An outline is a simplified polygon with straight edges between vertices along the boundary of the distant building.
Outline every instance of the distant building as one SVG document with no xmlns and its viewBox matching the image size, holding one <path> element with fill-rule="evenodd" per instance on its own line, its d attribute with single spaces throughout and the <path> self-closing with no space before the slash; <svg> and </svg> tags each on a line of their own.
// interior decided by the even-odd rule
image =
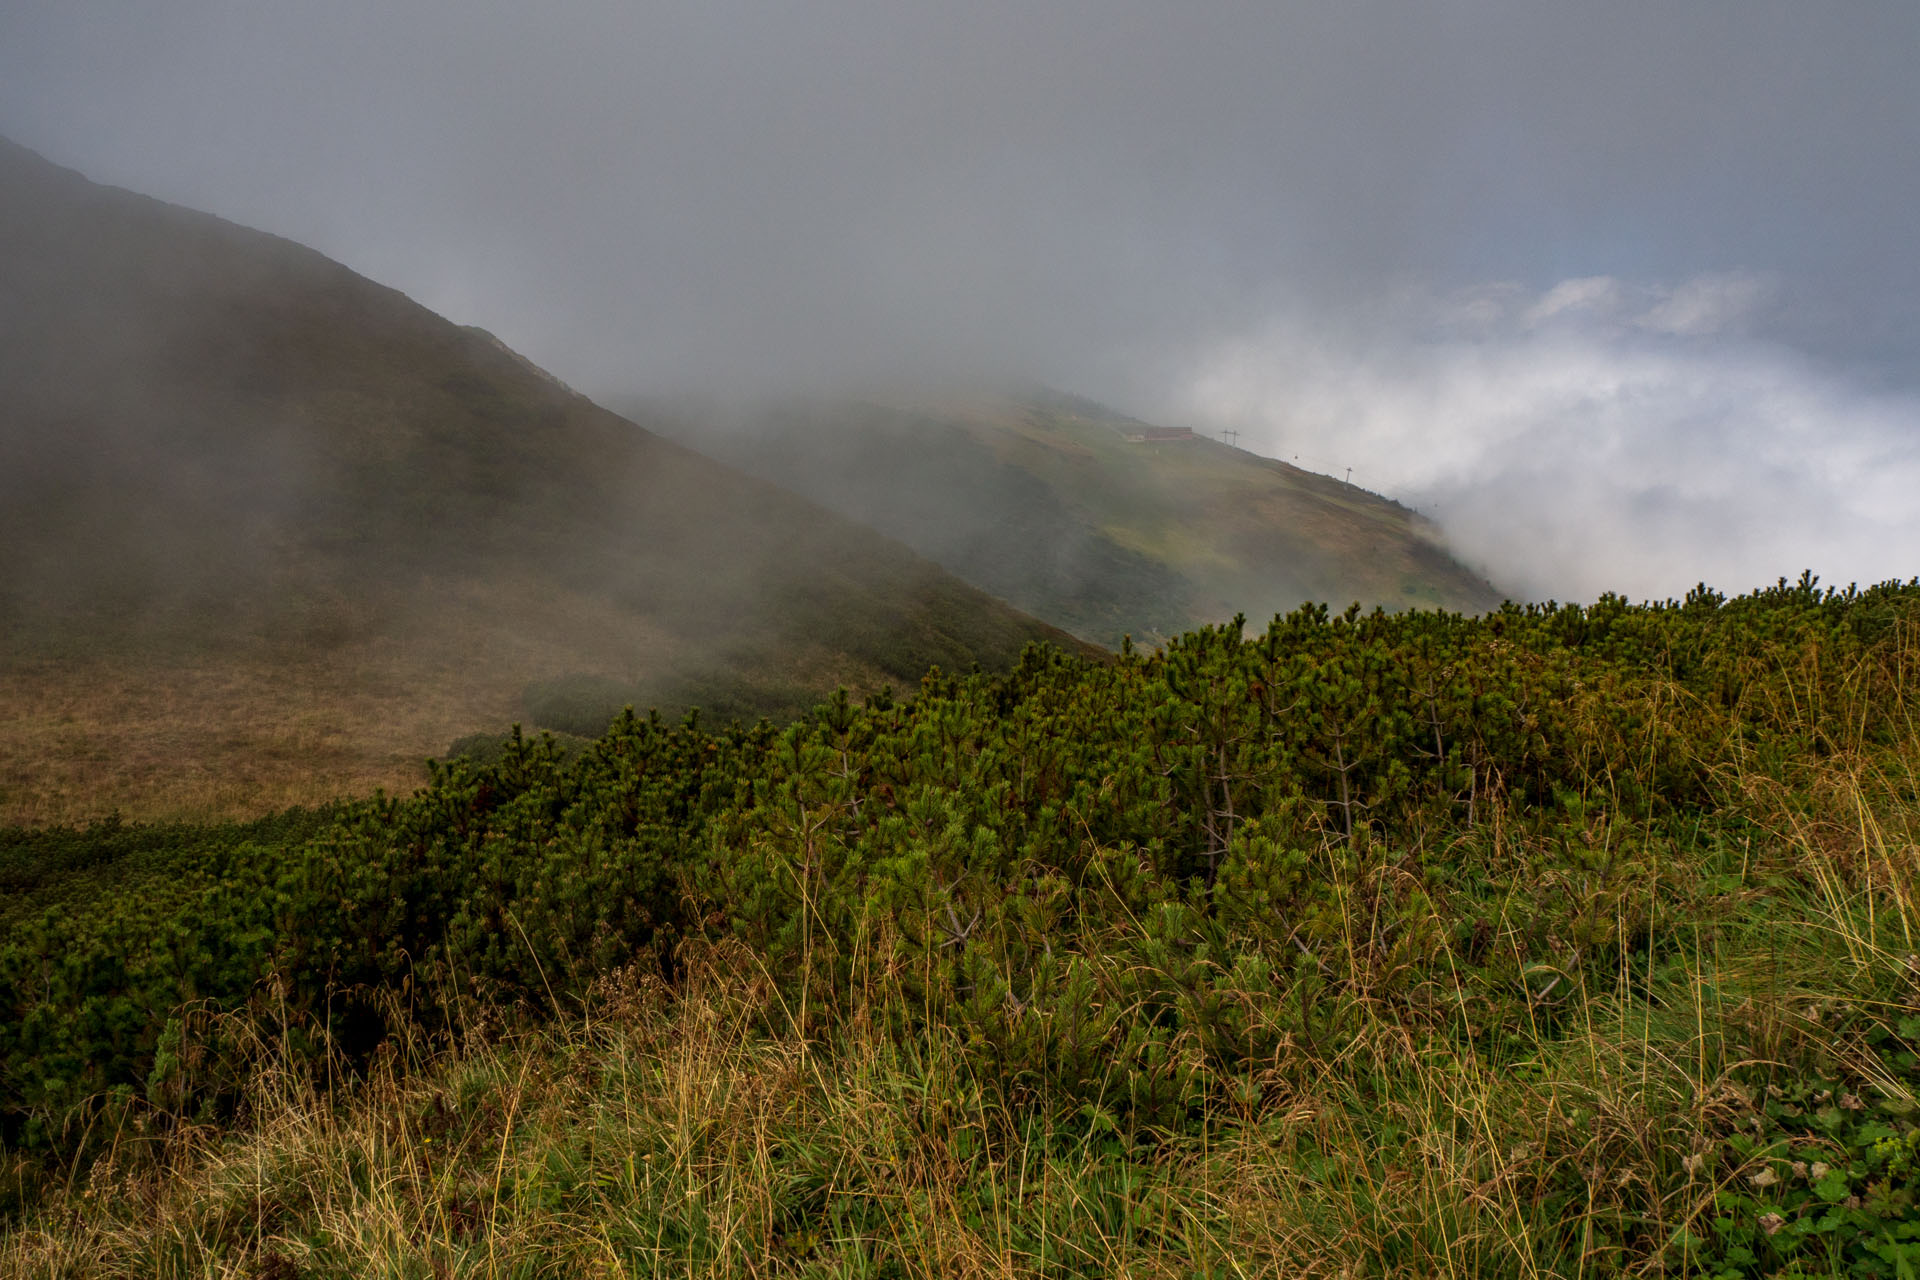
<svg viewBox="0 0 1920 1280">
<path fill-rule="evenodd" d="M 1149 426 L 1128 431 L 1125 437 L 1128 442 L 1141 443 L 1183 440 L 1194 438 L 1192 429 L 1187 427 L 1160 427 Z"/>
</svg>

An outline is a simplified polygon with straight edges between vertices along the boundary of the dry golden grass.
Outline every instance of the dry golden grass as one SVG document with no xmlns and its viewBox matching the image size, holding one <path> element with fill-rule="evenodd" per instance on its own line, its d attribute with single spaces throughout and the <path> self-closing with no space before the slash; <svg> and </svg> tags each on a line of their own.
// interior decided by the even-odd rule
<svg viewBox="0 0 1920 1280">
<path fill-rule="evenodd" d="M 344 1105 L 330 1105 L 304 1080 L 264 1071 L 255 1084 L 256 1131 L 234 1140 L 177 1132 L 157 1155 L 110 1157 L 67 1194 L 76 1214 L 53 1213 L 0 1242 L 0 1271 L 17 1276 L 680 1276 L 857 1275 L 1018 1277 L 1051 1274 L 1135 1276 L 1236 1275 L 1339 1274 L 1337 1215 L 1300 1216 L 1290 1127 L 1311 1125 L 1311 1108 L 1292 1111 L 1269 1137 L 1241 1130 L 1218 1145 L 1185 1142 L 1147 1158 L 1078 1151 L 995 1102 L 940 1048 L 912 1055 L 870 1033 L 825 1046 L 757 1032 L 768 992 L 709 976 L 672 1001 L 655 988 L 631 987 L 596 1017 L 549 1035 L 471 1047 L 423 1074 L 382 1073 Z"/>
<path fill-rule="evenodd" d="M 573 672 L 602 672 L 629 680 L 670 665 L 679 643 L 643 619 L 608 603 L 534 582 L 430 585 L 388 611 L 391 621 L 321 645 L 239 636 L 224 650 L 116 649 L 0 657 L 0 824 L 79 823 L 117 812 L 129 820 L 210 820 L 249 816 L 386 789 L 405 792 L 426 781 L 425 761 L 466 733 L 501 730 L 523 716 L 520 695 L 530 681 Z"/>
<path fill-rule="evenodd" d="M 568 675 L 601 675 L 632 687 L 669 675 L 696 657 L 688 640 L 634 609 L 532 578 L 423 582 L 407 598 L 354 603 L 351 619 L 317 618 L 308 635 L 240 633 L 225 647 L 116 643 L 0 654 L 0 825 L 79 824 L 115 813 L 137 821 L 208 821 L 247 817 L 386 790 L 404 793 L 426 782 L 425 761 L 468 733 L 501 731 L 527 717 L 522 695 L 531 683 Z M 891 682 L 879 669 L 824 642 L 790 644 L 757 668 L 759 675 L 797 687 L 869 692 Z"/>
<path fill-rule="evenodd" d="M 353 683 L 353 673 L 374 664 L 342 655 L 327 663 L 290 672 L 258 657 L 204 664 L 91 661 L 20 663 L 0 673 L 0 698 L 10 729 L 0 744 L 0 820 L 20 824 L 79 823 L 117 811 L 130 818 L 199 820 L 248 815 L 384 788 L 409 789 L 425 779 L 422 761 L 429 743 L 444 747 L 465 717 L 493 711 L 479 689 L 391 707 Z"/>
<path fill-rule="evenodd" d="M 1803 994 L 1754 982 L 1736 1008 L 1675 1005 L 1676 989 L 1605 997 L 1528 1072 L 1415 1040 L 1387 1015 L 1359 1025 L 1345 1044 L 1296 1054 L 1265 1095 L 1178 1134 L 1109 1136 L 1007 1103 L 969 1074 L 963 1049 L 940 1032 L 906 1043 L 879 1033 L 857 1007 L 824 1039 L 782 1034 L 780 998 L 745 956 L 724 951 L 692 966 L 679 989 L 613 974 L 580 1018 L 533 1036 L 468 1035 L 463 1048 L 425 1063 L 387 1056 L 366 1083 L 329 1097 L 262 1047 L 247 1133 L 186 1126 L 159 1138 L 136 1134 L 0 1241 L 0 1274 L 24 1277 L 196 1277 L 795 1276 L 996 1277 L 1589 1276 L 1662 1273 L 1655 1254 L 1629 1255 L 1595 1228 L 1650 1215 L 1645 1238 L 1662 1240 L 1713 1211 L 1716 1193 L 1753 1172 L 1717 1140 L 1749 1111 L 1750 1097 L 1727 1080 L 1723 1039 L 1769 1021 L 1807 1026 L 1790 1007 Z M 1544 1186 L 1586 1185 L 1585 1210 L 1551 1209 Z M 1740 975 L 1696 973 L 1695 994 Z"/>
</svg>

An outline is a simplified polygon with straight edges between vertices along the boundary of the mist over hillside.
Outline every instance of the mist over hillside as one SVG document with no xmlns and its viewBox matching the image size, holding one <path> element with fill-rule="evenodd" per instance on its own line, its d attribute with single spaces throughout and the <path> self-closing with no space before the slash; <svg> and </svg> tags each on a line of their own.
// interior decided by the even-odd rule
<svg viewBox="0 0 1920 1280">
<path fill-rule="evenodd" d="M 1116 647 L 1126 635 L 1145 645 L 1243 613 L 1255 626 L 1304 602 L 1482 611 L 1500 603 L 1500 591 L 1453 558 L 1437 530 L 1404 507 L 1344 482 L 1250 453 L 1184 428 L 1156 426 L 1075 396 L 1034 390 L 1025 393 L 770 402 L 756 406 L 686 405 L 660 419 L 678 438 L 754 475 L 764 476 L 907 543 L 969 582 L 1085 639 Z"/>
<path fill-rule="evenodd" d="M 905 6 L 834 0 L 798 8 L 563 1 L 543 8 L 422 0 L 314 4 L 177 0 L 108 18 L 76 0 L 15 0 L 0 8 L 0 130 L 92 175 L 293 237 L 451 317 L 480 324 L 587 394 L 834 394 L 871 381 L 1064 386 L 1157 422 L 1190 423 L 1415 506 L 1502 587 L 1538 599 L 1679 596 L 1696 582 L 1759 584 L 1806 568 L 1840 583 L 1907 575 L 1920 545 L 1920 258 L 1910 246 L 1920 187 L 1920 5 L 1862 0 L 1844 14 L 1791 3 L 1549 7 L 1509 0 L 1370 7 L 1282 3 L 1199 8 L 1136 0 Z"/>
<path fill-rule="evenodd" d="M 76 806 L 111 804 L 79 780 L 103 758 L 138 759 L 155 788 L 184 769 L 207 794 L 246 793 L 263 760 L 303 761 L 316 788 L 400 782 L 457 734 L 525 719 L 592 732 L 625 700 L 746 715 L 799 708 L 832 686 L 910 685 L 930 666 L 1005 665 L 1028 639 L 1066 637 L 971 589 L 905 548 L 762 481 L 747 478 L 591 404 L 478 330 L 459 327 L 300 245 L 85 180 L 11 144 L 0 147 L 0 459 L 0 616 L 12 746 L 0 767 L 0 802 L 16 812 L 57 793 Z M 145 724 L 115 724 L 119 710 L 164 690 L 184 700 Z"/>
</svg>

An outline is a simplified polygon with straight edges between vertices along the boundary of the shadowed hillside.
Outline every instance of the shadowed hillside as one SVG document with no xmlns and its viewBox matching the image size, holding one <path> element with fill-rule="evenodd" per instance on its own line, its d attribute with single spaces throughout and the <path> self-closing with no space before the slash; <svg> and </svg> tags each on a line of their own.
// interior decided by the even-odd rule
<svg viewBox="0 0 1920 1280">
<path fill-rule="evenodd" d="M 1004 666 L 1031 638 L 1063 638 L 869 530 L 651 434 L 579 397 L 479 330 L 457 326 L 302 246 L 86 180 L 11 144 L 0 144 L 0 621 L 0 713 L 10 728 L 0 756 L 0 818 L 71 818 L 123 805 L 138 813 L 224 812 L 417 778 L 418 759 L 459 735 L 557 708 L 560 727 L 598 730 L 614 700 L 705 705 L 744 715 L 802 706 L 826 687 L 913 683 L 930 664 Z"/>
<path fill-rule="evenodd" d="M 1208 439 L 1134 420 L 1077 397 L 1048 393 L 1031 397 L 902 405 L 824 403 L 729 415 L 686 408 L 678 414 L 680 437 L 733 465 L 766 476 L 902 540 L 967 580 L 1090 641 L 1116 646 L 1124 633 L 1149 642 L 1243 613 L 1256 623 L 1305 601 L 1482 611 L 1500 603 L 1500 593 L 1452 557 L 1432 527 L 1404 507 L 1365 490 Z"/>
</svg>

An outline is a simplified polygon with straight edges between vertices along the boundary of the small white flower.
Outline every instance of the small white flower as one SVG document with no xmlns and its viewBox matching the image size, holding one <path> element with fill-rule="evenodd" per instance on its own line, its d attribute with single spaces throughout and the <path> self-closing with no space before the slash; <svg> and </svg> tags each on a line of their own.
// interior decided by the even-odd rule
<svg viewBox="0 0 1920 1280">
<path fill-rule="evenodd" d="M 1748 1180 L 1754 1187 L 1763 1189 L 1777 1184 L 1780 1180 L 1771 1168 L 1764 1168 L 1753 1174 L 1749 1175 Z"/>
</svg>

